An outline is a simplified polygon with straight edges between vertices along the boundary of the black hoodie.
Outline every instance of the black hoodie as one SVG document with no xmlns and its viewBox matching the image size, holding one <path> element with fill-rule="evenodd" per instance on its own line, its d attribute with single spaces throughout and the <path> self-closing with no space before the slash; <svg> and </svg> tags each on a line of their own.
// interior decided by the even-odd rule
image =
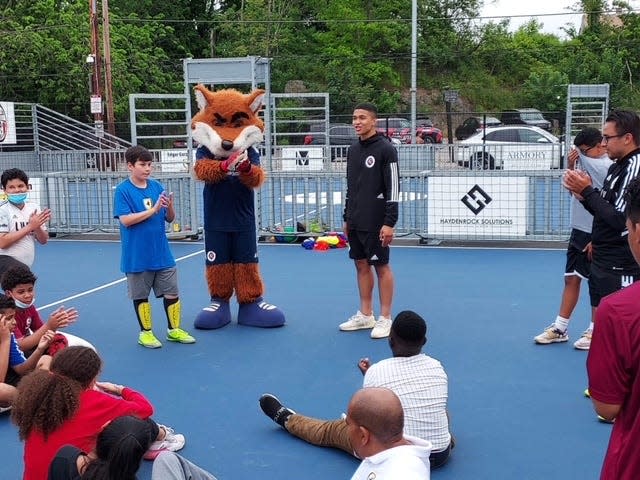
<svg viewBox="0 0 640 480">
<path fill-rule="evenodd" d="M 347 156 L 347 189 L 343 219 L 347 222 L 349 229 L 372 232 L 378 232 L 383 225 L 394 227 L 398 218 L 399 184 L 399 174 L 397 158 L 397 151 L 389 141 L 383 136 L 377 134 L 365 140 L 359 140 L 350 146 Z"/>
</svg>

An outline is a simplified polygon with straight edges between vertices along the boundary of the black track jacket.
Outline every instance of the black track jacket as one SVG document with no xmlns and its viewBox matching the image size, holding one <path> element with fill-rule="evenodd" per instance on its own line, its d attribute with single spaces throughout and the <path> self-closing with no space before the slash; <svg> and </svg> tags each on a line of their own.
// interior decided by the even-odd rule
<svg viewBox="0 0 640 480">
<path fill-rule="evenodd" d="M 348 225 L 349 229 L 372 232 L 378 232 L 383 225 L 394 227 L 398 218 L 399 184 L 399 174 L 396 148 L 385 138 L 377 134 L 363 141 L 359 140 L 350 145 L 347 156 L 347 189 L 343 219 Z"/>
<path fill-rule="evenodd" d="M 624 212 L 626 204 L 624 193 L 630 181 L 640 173 L 640 148 L 620 159 L 610 166 L 601 191 L 590 186 L 585 188 L 580 194 L 583 198 L 581 203 L 593 216 L 592 238 L 593 250 L 593 264 L 604 269 L 625 272 L 636 272 L 640 270 L 632 255 L 627 239 L 626 218 Z"/>
</svg>

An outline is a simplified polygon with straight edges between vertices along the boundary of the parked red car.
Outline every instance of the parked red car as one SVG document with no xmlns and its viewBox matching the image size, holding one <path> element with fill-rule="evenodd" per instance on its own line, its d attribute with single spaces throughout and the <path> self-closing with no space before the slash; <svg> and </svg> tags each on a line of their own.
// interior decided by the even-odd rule
<svg viewBox="0 0 640 480">
<path fill-rule="evenodd" d="M 377 131 L 381 134 L 388 136 L 389 138 L 398 140 L 400 143 L 407 144 L 411 143 L 411 122 L 404 118 L 397 117 L 377 118 Z M 442 143 L 443 139 L 442 131 L 427 122 L 420 121 L 416 128 L 416 136 L 421 138 L 424 143 Z"/>
</svg>

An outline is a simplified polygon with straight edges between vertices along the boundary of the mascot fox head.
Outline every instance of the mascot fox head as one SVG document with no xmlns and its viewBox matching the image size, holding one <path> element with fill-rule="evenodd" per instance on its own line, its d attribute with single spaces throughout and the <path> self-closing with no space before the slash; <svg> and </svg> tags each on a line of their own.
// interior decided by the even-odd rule
<svg viewBox="0 0 640 480">
<path fill-rule="evenodd" d="M 264 90 L 257 89 L 248 94 L 243 94 L 234 89 L 226 89 L 213 92 L 200 84 L 194 87 L 196 99 L 199 111 L 193 118 L 191 124 L 192 136 L 200 145 L 205 146 L 216 158 L 227 158 L 236 152 L 240 152 L 263 140 L 264 124 L 257 114 L 261 107 L 265 92 Z"/>
</svg>

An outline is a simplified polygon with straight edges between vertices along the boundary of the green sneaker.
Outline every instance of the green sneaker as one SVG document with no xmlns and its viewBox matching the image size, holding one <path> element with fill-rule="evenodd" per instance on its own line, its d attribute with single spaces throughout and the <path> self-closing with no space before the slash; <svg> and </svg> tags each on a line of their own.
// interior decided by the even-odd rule
<svg viewBox="0 0 640 480">
<path fill-rule="evenodd" d="M 177 342 L 185 344 L 192 344 L 196 342 L 195 338 L 193 337 L 187 332 L 179 328 L 175 328 L 167 330 L 167 340 L 174 342 Z"/>
<path fill-rule="evenodd" d="M 140 332 L 138 342 L 141 345 L 145 347 L 154 349 L 162 347 L 161 342 L 156 338 L 151 330 L 144 330 Z"/>
</svg>

